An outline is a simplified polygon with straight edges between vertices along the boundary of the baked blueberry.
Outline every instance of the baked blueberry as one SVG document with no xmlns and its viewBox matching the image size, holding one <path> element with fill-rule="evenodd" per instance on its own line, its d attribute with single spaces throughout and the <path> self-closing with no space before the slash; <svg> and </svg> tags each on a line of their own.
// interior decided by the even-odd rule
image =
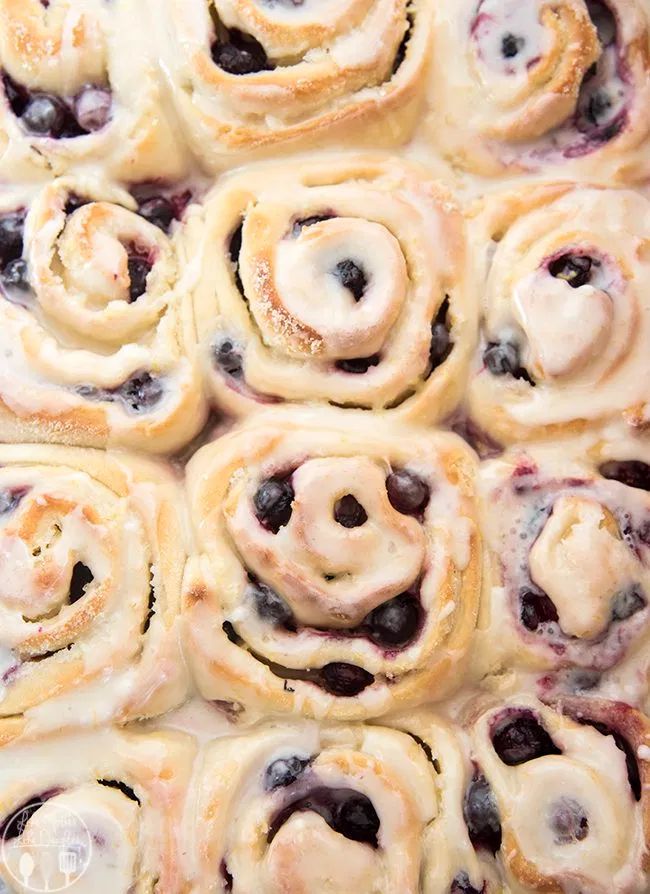
<svg viewBox="0 0 650 894">
<path fill-rule="evenodd" d="M 301 758 L 294 755 L 287 758 L 280 758 L 272 762 L 266 769 L 264 777 L 264 786 L 267 791 L 282 787 L 287 787 L 295 782 L 309 764 L 309 758 Z"/>
<path fill-rule="evenodd" d="M 408 594 L 401 594 L 379 606 L 370 613 L 367 619 L 367 625 L 370 638 L 378 645 L 385 646 L 402 646 L 411 641 L 417 632 L 420 624 L 420 607 L 418 601 L 412 596 Z"/>
<path fill-rule="evenodd" d="M 140 204 L 138 208 L 138 214 L 145 219 L 156 226 L 164 232 L 168 232 L 172 223 L 176 216 L 174 207 L 170 200 L 162 196 L 154 196 L 147 199 Z"/>
<path fill-rule="evenodd" d="M 450 894 L 482 894 L 483 889 L 480 891 L 471 885 L 469 877 L 466 872 L 461 872 L 456 876 L 452 882 L 450 890 Z"/>
<path fill-rule="evenodd" d="M 622 621 L 631 617 L 646 607 L 647 602 L 643 592 L 639 585 L 633 585 L 615 595 L 612 604 L 612 621 Z"/>
<path fill-rule="evenodd" d="M 487 779 L 481 774 L 476 774 L 472 780 L 466 791 L 463 808 L 464 817 L 471 842 L 476 849 L 485 849 L 494 854 L 501 848 L 502 832 L 497 804 Z"/>
<path fill-rule="evenodd" d="M 492 744 L 499 758 L 508 766 L 516 766 L 546 755 L 558 755 L 562 753 L 555 745 L 548 732 L 544 729 L 531 712 L 524 711 L 498 725 L 492 734 Z"/>
<path fill-rule="evenodd" d="M 107 88 L 90 85 L 82 90 L 74 99 L 73 108 L 75 117 L 80 128 L 87 132 L 96 132 L 105 126 L 110 118 L 112 99 L 111 91 Z"/>
<path fill-rule="evenodd" d="M 8 263 L 1 272 L 0 278 L 5 289 L 9 291 L 14 290 L 25 292 L 30 291 L 30 286 L 28 280 L 28 266 L 26 261 L 22 258 L 16 258 Z"/>
<path fill-rule="evenodd" d="M 159 403 L 164 393 L 164 388 L 161 380 L 154 377 L 148 372 L 142 372 L 127 380 L 115 393 L 133 410 L 137 412 L 150 409 Z"/>
<path fill-rule="evenodd" d="M 336 812 L 335 823 L 336 830 L 350 840 L 371 843 L 376 842 L 380 824 L 379 818 L 371 802 L 364 794 L 352 794 L 340 804 Z"/>
<path fill-rule="evenodd" d="M 431 338 L 429 354 L 430 366 L 430 372 L 439 367 L 447 358 L 451 352 L 453 345 L 450 334 L 450 326 L 448 318 L 449 304 L 449 299 L 445 298 L 431 326 Z"/>
<path fill-rule="evenodd" d="M 128 259 L 128 271 L 130 280 L 129 289 L 129 303 L 133 303 L 146 292 L 147 284 L 147 277 L 152 268 L 148 260 L 139 256 L 130 256 Z"/>
<path fill-rule="evenodd" d="M 343 287 L 350 291 L 356 302 L 360 301 L 364 294 L 368 284 L 366 275 L 362 267 L 350 259 L 346 259 L 337 263 L 334 273 Z"/>
<path fill-rule="evenodd" d="M 271 843 L 279 830 L 294 813 L 302 811 L 311 811 L 319 815 L 335 831 L 349 839 L 368 844 L 374 848 L 378 847 L 378 835 L 380 827 L 380 820 L 371 802 L 365 795 L 350 789 L 331 789 L 324 787 L 319 787 L 312 790 L 308 794 L 286 804 L 271 821 L 266 842 Z"/>
<path fill-rule="evenodd" d="M 291 609 L 284 599 L 275 592 L 272 588 L 260 581 L 256 581 L 252 586 L 251 593 L 255 606 L 256 611 L 260 618 L 276 625 L 290 625 L 293 621 L 293 615 Z"/>
<path fill-rule="evenodd" d="M 507 33 L 503 35 L 501 42 L 501 53 L 503 57 L 508 59 L 516 56 L 525 45 L 525 38 L 511 33 Z"/>
<path fill-rule="evenodd" d="M 562 798 L 553 804 L 549 820 L 549 824 L 554 834 L 554 842 L 559 845 L 568 845 L 585 839 L 589 832 L 589 826 L 588 819 L 584 810 L 578 802 L 570 798 Z"/>
<path fill-rule="evenodd" d="M 520 595 L 520 616 L 522 624 L 530 631 L 536 631 L 542 623 L 557 623 L 559 619 L 556 607 L 550 598 L 546 594 L 529 590 L 524 590 Z"/>
<path fill-rule="evenodd" d="M 28 491 L 28 488 L 13 488 L 0 491 L 0 515 L 8 513 L 14 510 Z"/>
<path fill-rule="evenodd" d="M 369 357 L 338 360 L 335 365 L 337 369 L 348 373 L 357 374 L 365 374 L 370 367 L 378 366 L 380 359 L 379 355 L 376 354 Z"/>
<path fill-rule="evenodd" d="M 12 261 L 20 258 L 23 251 L 23 237 L 25 222 L 25 215 L 24 211 L 15 211 L 0 215 L 0 264 L 3 268 Z"/>
<path fill-rule="evenodd" d="M 72 604 L 78 601 L 85 593 L 86 587 L 94 580 L 94 576 L 89 568 L 83 562 L 76 562 L 73 568 L 69 588 L 69 603 Z"/>
<path fill-rule="evenodd" d="M 58 97 L 44 93 L 38 93 L 31 96 L 21 116 L 21 120 L 26 129 L 33 134 L 60 137 L 63 133 L 67 115 L 67 110 L 65 105 Z"/>
<path fill-rule="evenodd" d="M 650 492 L 650 465 L 644 462 L 636 460 L 617 461 L 613 460 L 602 463 L 599 467 L 599 473 L 605 478 L 618 481 L 630 487 L 641 489 Z"/>
<path fill-rule="evenodd" d="M 483 354 L 483 358 L 486 365 L 491 374 L 495 376 L 499 376 L 510 375 L 516 378 L 520 378 L 521 366 L 519 347 L 511 342 L 501 342 L 497 343 L 489 343 Z"/>
<path fill-rule="evenodd" d="M 352 494 L 346 494 L 335 503 L 333 513 L 335 521 L 342 526 L 346 528 L 355 528 L 363 525 L 368 519 L 367 513 L 363 507 Z"/>
<path fill-rule="evenodd" d="M 430 489 L 427 483 L 416 474 L 404 469 L 393 471 L 386 479 L 386 486 L 388 498 L 393 508 L 403 514 L 418 515 L 423 512 L 430 499 Z"/>
<path fill-rule="evenodd" d="M 228 377 L 239 379 L 243 376 L 243 358 L 240 349 L 236 347 L 232 340 L 226 338 L 214 344 L 213 355 L 216 363 Z"/>
<path fill-rule="evenodd" d="M 322 668 L 320 674 L 323 686 L 331 694 L 341 697 L 354 697 L 374 682 L 374 677 L 362 668 L 354 665 L 342 662 L 332 662 Z"/>
<path fill-rule="evenodd" d="M 245 75 L 267 70 L 272 68 L 262 45 L 254 38 L 236 29 L 229 30 L 227 40 L 216 42 L 212 48 L 212 56 L 215 63 L 226 72 L 235 75 Z"/>
<path fill-rule="evenodd" d="M 596 262 L 590 256 L 567 253 L 557 258 L 549 264 L 549 271 L 553 277 L 564 280 L 573 288 L 577 288 L 590 282 L 592 269 Z"/>
<path fill-rule="evenodd" d="M 284 526 L 289 522 L 292 512 L 292 505 L 295 494 L 289 477 L 274 477 L 266 480 L 258 487 L 253 500 L 257 517 L 264 527 L 277 534 L 280 528 Z"/>
</svg>

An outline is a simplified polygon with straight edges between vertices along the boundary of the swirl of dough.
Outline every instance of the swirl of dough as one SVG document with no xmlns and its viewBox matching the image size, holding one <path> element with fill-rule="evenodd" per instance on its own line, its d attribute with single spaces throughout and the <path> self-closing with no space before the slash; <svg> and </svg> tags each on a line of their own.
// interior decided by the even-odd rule
<svg viewBox="0 0 650 894">
<path fill-rule="evenodd" d="M 0 377 L 0 430 L 5 440 L 54 440 L 85 446 L 130 445 L 156 452 L 174 449 L 189 440 L 203 424 L 204 412 L 189 296 L 183 283 L 184 269 L 177 258 L 175 240 L 140 214 L 131 194 L 93 178 L 61 178 L 40 190 L 27 207 L 17 207 L 14 195 L 6 196 L 0 222 L 13 236 L 0 246 L 0 313 L 4 362 Z"/>
<path fill-rule="evenodd" d="M 492 847 L 508 890 L 557 894 L 571 890 L 583 890 L 599 894 L 644 894 L 648 883 L 648 843 L 650 836 L 650 804 L 648 800 L 650 720 L 626 704 L 598 699 L 569 698 L 551 708 L 528 696 L 518 696 L 470 718 L 472 755 L 478 771 L 465 796 L 465 816 L 476 847 L 484 847 L 487 826 L 492 827 Z"/>
<path fill-rule="evenodd" d="M 159 891 L 174 892 L 185 891 L 180 869 L 180 821 L 193 758 L 192 742 L 182 734 L 167 731 L 157 733 L 125 732 L 110 729 L 66 735 L 54 735 L 27 742 L 11 742 L 0 749 L 0 878 L 15 894 L 31 894 L 35 891 L 93 891 L 99 894 L 124 894 Z"/>
<path fill-rule="evenodd" d="M 650 203 L 638 193 L 556 184 L 489 200 L 478 213 L 477 234 L 487 253 L 482 319 L 482 346 L 470 383 L 468 399 L 470 414 L 482 428 L 504 443 L 580 431 L 608 420 L 623 419 L 631 426 L 642 428 L 650 422 L 650 278 Z"/>
<path fill-rule="evenodd" d="M 477 616 L 478 536 L 474 520 L 473 491 L 474 459 L 455 435 L 404 430 L 398 438 L 382 423 L 349 419 L 339 411 L 270 411 L 201 451 L 188 464 L 188 486 L 199 554 L 191 560 L 185 584 L 185 624 L 188 657 L 203 695 L 210 699 L 236 698 L 249 705 L 316 716 L 359 718 L 379 715 L 398 705 L 439 698 L 460 682 L 466 649 Z"/>
<path fill-rule="evenodd" d="M 0 730 L 55 728 L 59 725 L 130 719 L 162 713 L 183 699 L 186 689 L 186 675 L 178 647 L 178 608 L 186 548 L 182 523 L 182 503 L 177 486 L 161 466 L 134 457 L 66 447 L 17 445 L 0 447 L 0 649 L 2 659 L 0 699 Z"/>
<path fill-rule="evenodd" d="M 166 0 L 151 10 L 159 25 L 161 50 L 171 94 L 196 154 L 212 171 L 221 169 L 233 155 L 258 155 L 280 143 L 320 146 L 338 136 L 366 145 L 392 146 L 404 140 L 415 125 L 422 95 L 423 75 L 427 65 L 430 34 L 430 13 L 420 0 L 334 0 L 263 4 L 247 0 Z"/>
<path fill-rule="evenodd" d="M 490 555 L 490 573 L 485 576 L 482 618 L 479 624 L 482 648 L 476 651 L 492 672 L 513 665 L 538 670 L 579 668 L 600 673 L 616 667 L 620 678 L 624 660 L 633 679 L 646 658 L 650 618 L 650 448 L 641 441 L 602 442 L 584 439 L 557 444 L 515 449 L 483 465 L 479 476 L 484 539 Z"/>
<path fill-rule="evenodd" d="M 0 175 L 10 179 L 40 179 L 59 175 L 76 166 L 100 162 L 109 175 L 134 181 L 149 178 L 177 178 L 186 171 L 186 162 L 164 109 L 157 63 L 144 36 L 146 27 L 141 3 L 136 0 L 48 0 L 0 0 Z"/>
<path fill-rule="evenodd" d="M 437 4 L 434 9 L 434 43 L 432 56 L 430 132 L 432 138 L 455 165 L 487 175 L 554 168 L 593 176 L 602 174 L 625 181 L 647 177 L 649 128 L 647 109 L 650 98 L 650 21 L 644 0 L 465 0 L 452 4 Z"/>
<path fill-rule="evenodd" d="M 394 414 L 436 420 L 452 411 L 461 394 L 475 334 L 462 218 L 447 191 L 420 169 L 381 156 L 335 157 L 302 162 L 252 166 L 223 179 L 206 202 L 204 210 L 189 217 L 184 248 L 190 258 L 194 245 L 201 262 L 194 300 L 204 373 L 216 403 L 238 415 L 269 401 L 327 402 L 349 408 L 389 410 Z"/>
</svg>

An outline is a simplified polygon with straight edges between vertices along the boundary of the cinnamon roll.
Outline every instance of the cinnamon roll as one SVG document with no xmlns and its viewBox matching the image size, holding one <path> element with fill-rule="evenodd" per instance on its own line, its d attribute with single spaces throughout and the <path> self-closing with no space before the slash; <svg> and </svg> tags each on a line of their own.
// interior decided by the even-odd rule
<svg viewBox="0 0 650 894">
<path fill-rule="evenodd" d="M 202 215 L 197 208 L 188 221 L 186 244 L 199 245 L 200 275 L 195 292 L 195 309 L 205 375 L 215 402 L 234 414 L 243 414 L 267 402 L 323 402 L 434 420 L 451 411 L 460 397 L 475 336 L 472 294 L 468 280 L 464 230 L 461 217 L 448 191 L 421 170 L 381 156 L 323 157 L 291 165 L 284 163 L 251 167 L 224 178 L 206 202 Z"/>
<path fill-rule="evenodd" d="M 632 676 L 637 677 L 647 650 L 650 616 L 650 445 L 626 439 L 619 442 L 581 441 L 553 446 L 515 449 L 483 465 L 480 474 L 483 532 L 489 555 L 489 572 L 485 577 L 479 653 L 485 672 L 514 666 L 537 670 L 572 670 L 564 675 L 566 683 L 598 684 L 600 674 L 634 656 Z"/>
<path fill-rule="evenodd" d="M 186 673 L 179 653 L 178 614 L 182 573 L 187 550 L 182 504 L 176 482 L 158 464 L 126 455 L 44 445 L 2 445 L 0 451 L 0 737 L 11 732 L 139 718 L 159 714 L 181 702 L 186 692 Z"/>
<path fill-rule="evenodd" d="M 154 178 L 176 178 L 185 172 L 186 162 L 163 105 L 157 61 L 144 37 L 148 26 L 139 0 L 18 0 L 0 0 L 0 176 L 13 180 L 54 177 L 80 165 L 101 163 L 106 174 L 132 181 Z"/>
<path fill-rule="evenodd" d="M 111 728 L 72 735 L 55 735 L 27 742 L 13 742 L 0 749 L 0 878 L 15 894 L 30 894 L 40 891 L 110 892 L 114 894 L 162 892 L 178 894 L 187 890 L 180 872 L 180 825 L 193 754 L 191 740 L 181 734 L 168 732 L 149 733 L 123 732 Z"/>
<path fill-rule="evenodd" d="M 476 768 L 465 795 L 464 812 L 470 838 L 483 859 L 493 859 L 508 892 L 563 894 L 572 890 L 598 894 L 645 894 L 648 885 L 650 820 L 650 720 L 622 702 L 574 698 L 549 707 L 528 696 L 518 696 L 470 718 L 472 759 Z"/>
<path fill-rule="evenodd" d="M 650 203 L 639 193 L 556 184 L 491 198 L 481 205 L 475 233 L 485 252 L 481 348 L 469 386 L 468 402 L 471 416 L 482 428 L 504 443 L 579 431 L 610 420 L 623 419 L 632 428 L 645 429 L 650 421 L 650 254 L 647 249 L 650 232 Z"/>
<path fill-rule="evenodd" d="M 434 38 L 432 51 L 430 136 L 453 164 L 486 175 L 555 168 L 565 174 L 584 174 L 628 181 L 648 176 L 650 80 L 650 19 L 646 0 L 472 0 L 460 0 L 452 4 L 434 4 Z"/>
<path fill-rule="evenodd" d="M 398 731 L 386 727 L 358 726 L 319 727 L 312 723 L 265 725 L 248 734 L 216 741 L 206 747 L 192 782 L 186 828 L 197 831 L 188 837 L 190 876 L 196 893 L 257 891 L 261 894 L 305 894 L 312 891 L 345 894 L 350 891 L 415 894 L 461 894 L 480 889 L 484 880 L 462 819 L 463 758 L 453 733 L 437 719 L 424 717 Z M 478 877 L 482 884 L 476 889 L 464 886 Z"/>
<path fill-rule="evenodd" d="M 176 253 L 176 236 L 166 234 L 157 224 L 164 220 L 148 199 L 141 207 L 128 192 L 94 178 L 61 178 L 44 187 L 31 199 L 8 192 L 0 200 L 0 343 L 4 361 L 0 370 L 0 437 L 4 440 L 44 440 L 87 446 L 124 445 L 159 452 L 175 449 L 191 439 L 203 424 L 204 408 L 194 342 L 194 328 L 184 269 Z"/>
<path fill-rule="evenodd" d="M 336 139 L 369 146 L 392 146 L 404 141 L 414 128 L 421 103 L 423 79 L 429 56 L 430 12 L 423 0 L 360 0 L 331 0 L 325 5 L 312 2 L 260 4 L 246 0 L 167 0 L 151 4 L 151 18 L 158 22 L 163 65 L 172 98 L 194 151 L 208 168 L 218 171 L 234 157 L 256 155 L 282 144 L 319 147 Z"/>
<path fill-rule="evenodd" d="M 229 698 L 267 711 L 350 718 L 377 716 L 396 706 L 440 698 L 461 681 L 465 655 L 475 621 L 479 575 L 479 544 L 474 515 L 474 457 L 456 435 L 404 429 L 397 435 L 379 422 L 352 420 L 337 412 L 272 411 L 199 451 L 188 464 L 188 489 L 199 554 L 192 559 L 186 577 L 184 604 L 187 652 L 201 695 L 212 700 Z"/>
</svg>

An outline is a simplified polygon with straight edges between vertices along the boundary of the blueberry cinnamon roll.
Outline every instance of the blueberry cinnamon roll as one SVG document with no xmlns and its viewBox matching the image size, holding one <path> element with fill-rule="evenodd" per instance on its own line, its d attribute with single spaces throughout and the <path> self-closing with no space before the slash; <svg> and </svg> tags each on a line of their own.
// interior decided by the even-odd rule
<svg viewBox="0 0 650 894">
<path fill-rule="evenodd" d="M 178 733 L 166 732 L 151 733 L 123 732 L 110 728 L 71 735 L 53 735 L 26 742 L 12 741 L 0 749 L 0 879 L 13 893 L 26 894 L 37 891 L 110 891 L 117 894 L 187 891 L 180 871 L 180 833 L 183 805 L 190 774 L 193 751 L 190 739 Z"/>
<path fill-rule="evenodd" d="M 473 518 L 473 456 L 455 435 L 404 430 L 398 434 L 378 423 L 349 421 L 337 414 L 272 411 L 199 451 L 188 465 L 188 488 L 198 549 L 186 576 L 184 607 L 187 651 L 201 694 L 211 700 L 234 698 L 244 704 L 268 710 L 345 718 L 377 716 L 398 705 L 439 698 L 462 679 L 463 661 L 475 620 L 478 580 L 478 538 Z"/>
<path fill-rule="evenodd" d="M 371 146 L 392 146 L 406 139 L 414 127 L 422 96 L 422 81 L 428 58 L 431 14 L 420 0 L 384 0 L 317 3 L 313 0 L 297 3 L 259 4 L 249 0 L 233 3 L 222 0 L 166 0 L 161 4 L 152 4 L 152 16 L 158 23 L 164 68 L 174 103 L 195 152 L 210 170 L 220 169 L 234 157 L 256 155 L 282 144 L 302 147 L 329 144 L 335 139 Z"/>
<path fill-rule="evenodd" d="M 604 176 L 627 182 L 647 175 L 649 125 L 647 111 L 650 100 L 650 19 L 645 0 L 525 0 L 460 0 L 452 5 L 438 4 L 434 10 L 434 42 L 432 54 L 430 134 L 453 164 L 486 175 L 556 168 L 558 172 Z"/>
<path fill-rule="evenodd" d="M 646 250 L 650 229 L 650 203 L 636 192 L 557 184 L 489 199 L 478 216 L 476 236 L 485 249 L 481 344 L 470 382 L 468 400 L 471 417 L 497 440 L 506 443 L 585 430 L 604 422 L 623 420 L 633 429 L 645 429 L 650 422 L 650 290 L 650 256 Z"/>
<path fill-rule="evenodd" d="M 163 107 L 156 59 L 143 35 L 146 28 L 142 5 L 136 0 L 18 0 L 1 0 L 0 5 L 0 174 L 5 178 L 25 180 L 60 175 L 74 166 L 100 162 L 110 175 L 134 181 L 150 177 L 176 178 L 185 171 L 185 162 Z"/>
<path fill-rule="evenodd" d="M 178 648 L 178 614 L 182 572 L 187 552 L 182 518 L 183 508 L 177 487 L 170 475 L 154 463 L 126 455 L 44 445 L 3 445 L 0 454 L 0 738 L 7 730 L 29 732 L 63 725 L 133 719 L 160 714 L 181 701 L 186 693 L 186 674 Z"/>
<path fill-rule="evenodd" d="M 58 179 L 30 198 L 7 193 L 0 201 L 0 338 L 4 360 L 0 372 L 0 436 L 4 440 L 46 440 L 87 446 L 128 445 L 155 452 L 175 449 L 192 438 L 203 422 L 203 401 L 194 344 L 194 334 L 189 295 L 183 283 L 184 269 L 177 256 L 174 226 L 169 234 L 160 227 L 161 218 L 150 219 L 151 200 L 142 206 L 126 191 L 88 177 Z"/>
<path fill-rule="evenodd" d="M 491 860 L 501 874 L 505 889 L 530 894 L 541 891 L 557 894 L 582 890 L 594 894 L 642 894 L 647 890 L 650 804 L 648 800 L 650 720 L 625 704 L 595 699 L 570 699 L 551 708 L 525 695 L 492 707 L 470 719 L 471 754 L 475 769 L 465 795 L 464 812 L 470 838 L 483 859 Z"/>
<path fill-rule="evenodd" d="M 474 339 L 474 317 L 468 282 L 463 224 L 454 202 L 443 187 L 418 169 L 378 156 L 355 156 L 252 167 L 223 179 L 207 201 L 202 215 L 190 216 L 186 233 L 191 244 L 200 246 L 200 276 L 195 293 L 195 309 L 205 375 L 216 404 L 240 415 L 269 402 L 319 402 L 350 408 L 385 410 L 397 415 L 435 420 L 451 411 L 460 396 Z"/>
</svg>

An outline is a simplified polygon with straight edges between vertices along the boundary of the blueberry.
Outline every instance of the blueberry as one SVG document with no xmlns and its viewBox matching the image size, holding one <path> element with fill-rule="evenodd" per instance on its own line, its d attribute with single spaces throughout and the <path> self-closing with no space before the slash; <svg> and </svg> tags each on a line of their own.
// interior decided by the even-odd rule
<svg viewBox="0 0 650 894">
<path fill-rule="evenodd" d="M 450 894 L 482 894 L 483 889 L 480 891 L 471 885 L 469 877 L 466 872 L 461 872 L 456 876 L 452 882 L 450 890 Z"/>
<path fill-rule="evenodd" d="M 174 208 L 171 202 L 166 198 L 162 196 L 154 196 L 142 202 L 138 208 L 138 214 L 145 219 L 156 226 L 164 232 L 168 232 L 171 226 L 172 222 L 176 217 Z"/>
<path fill-rule="evenodd" d="M 330 213 L 324 213 L 322 214 L 314 215 L 295 220 L 292 227 L 292 236 L 297 237 L 301 232 L 303 228 L 311 226 L 324 221 L 332 219 L 334 215 Z"/>
<path fill-rule="evenodd" d="M 214 344 L 213 353 L 216 364 L 220 367 L 227 376 L 236 379 L 242 378 L 243 374 L 243 358 L 240 350 L 234 344 L 232 340 L 226 338 Z"/>
<path fill-rule="evenodd" d="M 257 516 L 264 527 L 277 534 L 280 528 L 284 526 L 289 522 L 292 512 L 292 504 L 295 495 L 290 478 L 281 478 L 277 477 L 268 479 L 261 484 L 256 492 L 253 500 Z"/>
<path fill-rule="evenodd" d="M 90 200 L 75 193 L 68 193 L 68 195 L 64 209 L 66 215 L 70 215 L 80 208 L 90 203 Z"/>
<path fill-rule="evenodd" d="M 625 756 L 628 780 L 633 796 L 637 802 L 641 800 L 642 792 L 642 786 L 640 773 L 635 750 L 625 737 L 607 724 L 592 720 L 587 717 L 583 716 L 578 718 L 580 723 L 591 726 L 604 736 L 612 736 L 613 740 L 617 747 Z"/>
<path fill-rule="evenodd" d="M 427 483 L 414 473 L 403 469 L 392 472 L 386 479 L 386 486 L 388 498 L 392 506 L 402 514 L 417 515 L 423 512 L 430 499 L 430 489 Z"/>
<path fill-rule="evenodd" d="M 380 360 L 380 356 L 376 354 L 366 358 L 359 358 L 338 360 L 335 365 L 337 369 L 348 373 L 357 374 L 365 374 L 370 367 L 378 366 Z"/>
<path fill-rule="evenodd" d="M 281 787 L 287 787 L 295 782 L 309 764 L 309 759 L 304 759 L 294 755 L 287 758 L 281 758 L 274 761 L 267 767 L 264 777 L 264 787 L 268 791 Z"/>
<path fill-rule="evenodd" d="M 21 117 L 21 121 L 29 132 L 38 135 L 47 135 L 58 138 L 63 132 L 66 121 L 67 109 L 59 98 L 49 94 L 39 93 L 34 95 L 29 99 Z"/>
<path fill-rule="evenodd" d="M 402 646 L 412 640 L 418 629 L 420 622 L 420 608 L 417 600 L 408 594 L 401 594 L 379 606 L 370 613 L 367 619 L 367 623 L 370 638 L 378 645 L 385 646 Z"/>
<path fill-rule="evenodd" d="M 230 642 L 236 645 L 240 645 L 242 641 L 231 622 L 226 620 L 222 625 L 222 629 L 225 634 Z"/>
<path fill-rule="evenodd" d="M 22 258 L 18 258 L 10 261 L 2 271 L 0 278 L 4 287 L 9 290 L 18 290 L 24 292 L 30 291 L 30 285 L 28 281 L 28 266 L 26 261 Z"/>
<path fill-rule="evenodd" d="M 372 843 L 376 841 L 380 826 L 379 818 L 371 802 L 364 794 L 352 795 L 341 803 L 336 813 L 335 822 L 335 829 L 350 840 L 361 842 Z"/>
<path fill-rule="evenodd" d="M 548 623 L 557 623 L 559 619 L 556 607 L 550 598 L 546 594 L 529 590 L 524 590 L 520 595 L 520 618 L 522 623 L 526 629 L 533 631 L 537 630 L 541 624 Z"/>
<path fill-rule="evenodd" d="M 251 590 L 251 594 L 259 617 L 275 625 L 290 625 L 293 621 L 293 614 L 288 604 L 270 587 L 260 581 L 256 581 Z"/>
<path fill-rule="evenodd" d="M 231 29 L 227 41 L 217 41 L 212 48 L 212 56 L 215 63 L 227 73 L 235 75 L 245 75 L 272 69 L 263 46 L 256 39 L 236 29 Z"/>
<path fill-rule="evenodd" d="M 13 488 L 0 491 L 0 515 L 2 515 L 13 511 L 28 492 L 28 488 Z"/>
<path fill-rule="evenodd" d="M 589 828 L 588 819 L 582 806 L 572 798 L 561 798 L 553 805 L 551 815 L 549 819 L 549 824 L 554 834 L 554 842 L 559 845 L 565 845 L 584 840 L 588 836 Z"/>
<path fill-rule="evenodd" d="M 128 271 L 130 280 L 129 289 L 129 303 L 133 303 L 146 292 L 147 284 L 147 277 L 152 268 L 150 263 L 144 258 L 137 256 L 130 256 L 128 259 Z"/>
<path fill-rule="evenodd" d="M 20 259 L 23 251 L 23 237 L 25 222 L 25 213 L 21 210 L 0 215 L 0 264 L 3 268 L 9 263 L 14 260 Z"/>
<path fill-rule="evenodd" d="M 72 604 L 78 601 L 85 593 L 86 587 L 94 580 L 94 576 L 89 568 L 81 562 L 76 562 L 73 568 L 69 588 L 69 603 Z"/>
<path fill-rule="evenodd" d="M 621 591 L 615 595 L 612 605 L 612 621 L 622 621 L 631 617 L 646 607 L 647 603 L 646 599 L 642 590 L 638 585 L 634 585 Z"/>
<path fill-rule="evenodd" d="M 74 99 L 74 113 L 80 127 L 87 132 L 96 132 L 105 126 L 110 117 L 112 97 L 110 89 L 94 86 L 87 86 Z"/>
<path fill-rule="evenodd" d="M 510 375 L 515 376 L 520 367 L 520 355 L 518 347 L 514 344 L 509 342 L 503 342 L 501 343 L 489 343 L 484 353 L 483 358 L 486 365 L 491 374 L 495 376 L 499 376 Z"/>
<path fill-rule="evenodd" d="M 346 494 L 336 502 L 333 513 L 335 521 L 342 526 L 349 529 L 361 526 L 369 519 L 364 508 L 356 499 L 352 494 Z"/>
<path fill-rule="evenodd" d="M 547 755 L 558 755 L 562 752 L 557 748 L 548 733 L 531 713 L 526 711 L 519 714 L 515 717 L 500 724 L 492 734 L 492 744 L 500 759 L 508 766 L 516 766 Z"/>
<path fill-rule="evenodd" d="M 504 58 L 514 58 L 524 46 L 526 41 L 523 37 L 515 35 L 511 33 L 507 33 L 503 35 L 501 43 L 501 53 Z"/>
<path fill-rule="evenodd" d="M 241 295 L 245 297 L 244 289 L 240 274 L 239 263 L 239 258 L 242 248 L 243 224 L 240 223 L 236 230 L 231 234 L 228 245 L 229 256 L 234 268 L 233 272 L 235 281 L 237 288 Z"/>
<path fill-rule="evenodd" d="M 573 288 L 577 288 L 590 282 L 592 267 L 598 265 L 590 256 L 584 255 L 564 254 L 549 264 L 549 272 L 553 277 L 564 280 Z"/>
<path fill-rule="evenodd" d="M 644 490 L 650 492 L 650 465 L 644 462 L 636 460 L 618 461 L 605 461 L 599 468 L 599 473 L 605 478 L 619 481 L 627 486 Z"/>
<path fill-rule="evenodd" d="M 593 92 L 590 96 L 586 105 L 585 114 L 588 122 L 596 126 L 599 126 L 606 122 L 610 115 L 612 107 L 612 99 L 604 89 L 600 89 Z"/>
<path fill-rule="evenodd" d="M 471 842 L 476 849 L 485 849 L 494 854 L 501 848 L 502 832 L 497 804 L 488 781 L 484 776 L 479 774 L 474 777 L 466 791 L 463 808 L 464 817 Z"/>
<path fill-rule="evenodd" d="M 374 676 L 358 666 L 342 662 L 334 662 L 324 666 L 321 670 L 321 678 L 324 688 L 333 695 L 341 697 L 354 697 L 374 682 Z"/>
<path fill-rule="evenodd" d="M 116 392 L 132 410 L 137 411 L 150 409 L 160 401 L 164 393 L 163 385 L 160 379 L 153 377 L 149 372 L 142 372 L 127 380 Z"/>
<path fill-rule="evenodd" d="M 430 369 L 429 373 L 440 366 L 447 358 L 451 352 L 453 345 L 450 334 L 450 326 L 448 318 L 449 304 L 449 299 L 445 298 L 431 326 L 431 338 L 429 354 L 430 365 Z"/>
<path fill-rule="evenodd" d="M 345 259 L 336 264 L 335 270 L 335 274 L 343 286 L 351 292 L 356 302 L 360 301 L 364 294 L 368 284 L 367 278 L 363 268 L 350 259 Z"/>
</svg>

